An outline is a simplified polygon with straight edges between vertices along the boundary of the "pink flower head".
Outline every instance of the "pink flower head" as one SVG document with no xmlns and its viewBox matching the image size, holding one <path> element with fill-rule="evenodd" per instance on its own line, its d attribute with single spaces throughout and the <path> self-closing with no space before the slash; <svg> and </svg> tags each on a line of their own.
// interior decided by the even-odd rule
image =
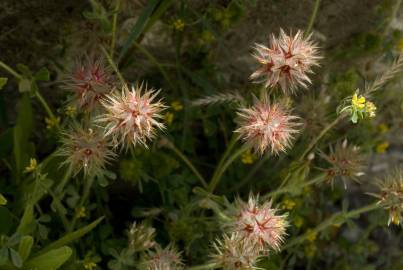
<svg viewBox="0 0 403 270">
<path fill-rule="evenodd" d="M 288 36 L 281 28 L 279 38 L 272 35 L 269 47 L 259 44 L 255 44 L 255 54 L 253 55 L 261 65 L 250 77 L 253 80 L 259 79 L 255 82 L 264 82 L 265 87 L 274 87 L 279 84 L 284 93 L 293 92 L 300 86 L 306 88 L 311 81 L 307 74 L 312 73 L 312 67 L 318 65 L 318 61 L 321 57 L 318 54 L 318 47 L 311 40 L 311 34 L 306 38 L 303 37 L 303 32 L 298 31 L 295 36 Z"/>
<path fill-rule="evenodd" d="M 112 90 L 114 82 L 115 81 L 110 68 L 105 65 L 103 58 L 86 57 L 85 60 L 78 62 L 69 75 L 68 73 L 64 88 L 74 93 L 74 98 L 73 102 L 81 111 L 91 111 L 98 106 L 101 99 Z"/>
<path fill-rule="evenodd" d="M 300 118 L 288 114 L 286 110 L 279 104 L 271 104 L 265 97 L 262 101 L 257 101 L 255 105 L 249 108 L 243 108 L 238 112 L 240 127 L 235 132 L 239 133 L 241 138 L 247 143 L 251 145 L 256 151 L 262 154 L 268 149 L 272 153 L 277 154 L 280 152 L 285 152 L 288 147 L 290 147 L 294 134 L 299 132 L 296 128 L 301 124 L 295 121 Z"/>
<path fill-rule="evenodd" d="M 265 250 L 269 248 L 279 251 L 280 247 L 284 240 L 288 223 L 286 219 L 286 215 L 276 215 L 277 209 L 272 208 L 272 202 L 268 201 L 262 204 L 259 204 L 259 198 L 250 195 L 248 202 L 238 201 L 237 213 L 233 227 L 234 231 L 239 234 L 239 237 L 245 241 L 256 246 L 258 250 Z"/>
<path fill-rule="evenodd" d="M 183 269 L 183 264 L 181 260 L 181 253 L 176 250 L 173 246 L 170 245 L 163 249 L 159 246 L 156 246 L 155 252 L 150 252 L 147 256 L 146 260 L 144 263 L 145 269 L 150 270 L 178 270 Z"/>
<path fill-rule="evenodd" d="M 101 102 L 107 112 L 99 117 L 98 122 L 106 123 L 106 136 L 111 135 L 113 142 L 127 147 L 130 143 L 134 145 L 140 144 L 147 147 L 147 141 L 155 137 L 156 129 L 165 129 L 164 124 L 158 121 L 164 117 L 160 114 L 165 107 L 160 100 L 155 100 L 159 92 L 152 89 L 148 89 L 143 83 L 129 90 L 128 86 L 124 85 L 121 92 L 116 92 L 109 95 Z"/>
</svg>

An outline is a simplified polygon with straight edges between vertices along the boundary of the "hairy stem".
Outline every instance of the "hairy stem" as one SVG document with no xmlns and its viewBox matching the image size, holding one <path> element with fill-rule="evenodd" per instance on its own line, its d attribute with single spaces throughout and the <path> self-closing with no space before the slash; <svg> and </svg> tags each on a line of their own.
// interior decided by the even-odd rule
<svg viewBox="0 0 403 270">
<path fill-rule="evenodd" d="M 315 0 L 314 7 L 309 20 L 308 26 L 306 30 L 304 35 L 307 36 L 311 33 L 315 20 L 316 19 L 320 4 L 321 0 Z"/>
<path fill-rule="evenodd" d="M 112 20 L 112 32 L 111 43 L 110 52 L 110 56 L 113 60 L 115 47 L 116 40 L 116 36 L 117 20 L 120 7 L 120 4 L 121 0 L 116 0 L 116 4 Z"/>
<path fill-rule="evenodd" d="M 89 196 L 92 185 L 95 179 L 95 177 L 89 177 L 85 183 L 82 197 L 81 198 L 77 208 L 75 209 L 79 209 L 83 207 Z M 74 230 L 78 217 L 76 213 L 74 213 L 74 216 L 70 227 L 69 232 L 71 232 Z"/>
<path fill-rule="evenodd" d="M 47 113 L 48 115 L 51 119 L 55 119 L 56 118 L 54 114 L 50 108 L 48 104 L 39 91 L 36 91 L 35 94 L 36 97 L 39 101 Z"/>
<path fill-rule="evenodd" d="M 116 64 L 115 64 L 113 60 L 106 50 L 102 45 L 101 48 L 101 49 L 109 63 L 117 75 L 123 86 L 124 85 L 126 84 L 126 83 Z"/>
<path fill-rule="evenodd" d="M 9 66 L 3 62 L 1 60 L 0 63 L 0 67 L 2 68 L 15 77 L 17 80 L 21 80 L 22 78 L 22 76 Z"/>
</svg>

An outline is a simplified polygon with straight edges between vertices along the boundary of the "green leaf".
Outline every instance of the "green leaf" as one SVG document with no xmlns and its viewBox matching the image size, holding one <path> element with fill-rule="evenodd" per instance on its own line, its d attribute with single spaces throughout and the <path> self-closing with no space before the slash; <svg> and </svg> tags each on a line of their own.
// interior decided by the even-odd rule
<svg viewBox="0 0 403 270">
<path fill-rule="evenodd" d="M 2 77 L 0 77 L 0 90 L 5 86 L 8 80 L 8 78 Z"/>
<path fill-rule="evenodd" d="M 43 270 L 55 270 L 62 266 L 70 257 L 72 254 L 72 249 L 66 246 L 62 247 L 57 249 L 53 249 L 43 254 L 29 260 L 25 263 L 23 269 L 26 270 L 38 269 Z"/>
<path fill-rule="evenodd" d="M 7 200 L 0 192 L 0 205 L 6 205 L 7 204 Z"/>
<path fill-rule="evenodd" d="M 10 231 L 13 226 L 13 218 L 11 212 L 5 207 L 0 207 L 0 235 L 5 234 L 5 235 L 9 234 Z"/>
<path fill-rule="evenodd" d="M 13 264 L 13 265 L 17 267 L 17 268 L 21 268 L 23 264 L 22 258 L 21 258 L 20 254 L 16 251 L 13 249 L 11 248 L 9 249 L 10 253 L 11 260 Z"/>
<path fill-rule="evenodd" d="M 23 64 L 17 64 L 17 66 L 16 66 L 18 71 L 20 71 L 20 72 L 23 76 L 24 77 L 30 78 L 32 77 L 32 73 L 28 66 L 27 66 Z"/>
<path fill-rule="evenodd" d="M 30 234 L 33 230 L 34 216 L 34 212 L 33 205 L 29 204 L 25 208 L 23 216 L 17 229 L 17 233 L 24 235 Z"/>
<path fill-rule="evenodd" d="M 35 77 L 34 75 L 35 80 L 42 81 L 49 81 L 50 79 L 50 75 L 48 69 L 45 67 L 41 68 L 37 73 L 36 71 Z"/>
<path fill-rule="evenodd" d="M 30 92 L 31 90 L 31 80 L 26 78 L 24 78 L 20 80 L 18 86 L 19 92 L 23 93 L 27 92 Z"/>
<path fill-rule="evenodd" d="M 33 238 L 33 237 L 27 235 L 22 237 L 19 245 L 18 252 L 20 255 L 22 260 L 25 261 L 29 256 L 30 255 L 34 239 Z"/>
<path fill-rule="evenodd" d="M 7 263 L 9 254 L 8 252 L 8 248 L 6 247 L 2 247 L 0 250 L 0 266 L 1 266 Z"/>
<path fill-rule="evenodd" d="M 69 233 L 63 237 L 52 243 L 47 246 L 38 253 L 38 255 L 40 255 L 48 251 L 68 244 L 80 238 L 84 235 L 91 231 L 93 229 L 102 221 L 104 217 L 101 217 L 90 224 L 84 227 L 73 232 Z"/>
<path fill-rule="evenodd" d="M 131 32 L 129 36 L 125 42 L 123 48 L 119 57 L 120 61 L 122 59 L 129 49 L 137 39 L 143 32 L 145 26 L 149 20 L 153 11 L 159 2 L 161 0 L 150 0 L 140 15 L 136 23 L 133 27 L 130 32 Z"/>
</svg>

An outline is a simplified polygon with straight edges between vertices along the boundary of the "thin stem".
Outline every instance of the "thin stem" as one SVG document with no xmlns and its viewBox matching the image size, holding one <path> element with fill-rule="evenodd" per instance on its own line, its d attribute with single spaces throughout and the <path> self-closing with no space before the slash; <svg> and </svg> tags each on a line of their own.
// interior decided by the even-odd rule
<svg viewBox="0 0 403 270">
<path fill-rule="evenodd" d="M 47 190 L 53 199 L 54 201 L 54 206 L 61 220 L 66 231 L 67 231 L 69 227 L 69 223 L 65 215 L 64 207 L 63 206 L 60 200 L 57 196 L 51 189 L 47 189 Z"/>
<path fill-rule="evenodd" d="M 199 172 L 188 158 L 175 146 L 172 142 L 165 138 L 167 140 L 168 144 L 167 146 L 178 155 L 178 157 L 182 159 L 182 160 L 189 168 L 195 175 L 200 181 L 204 188 L 205 188 L 209 187 L 204 178 Z"/>
<path fill-rule="evenodd" d="M 382 206 L 381 205 L 377 203 L 373 203 L 357 209 L 346 213 L 344 212 L 339 212 L 331 216 L 331 217 L 324 221 L 316 227 L 313 230 L 291 240 L 288 244 L 284 246 L 284 249 L 286 249 L 301 243 L 305 241 L 307 239 L 308 235 L 312 233 L 312 232 L 317 234 L 318 233 L 335 224 L 342 224 L 346 222 L 349 218 L 352 218 L 359 215 L 363 213 L 369 212 L 380 208 Z"/>
<path fill-rule="evenodd" d="M 56 118 L 49 106 L 45 99 L 43 97 L 38 90 L 37 92 L 36 90 L 35 95 L 36 97 L 39 101 L 47 113 L 48 115 L 51 119 L 55 119 Z"/>
<path fill-rule="evenodd" d="M 321 0 L 315 0 L 315 2 L 313 10 L 310 17 L 307 29 L 304 34 L 306 36 L 307 36 L 311 33 L 315 20 L 317 16 L 317 14 L 320 4 Z"/>
<path fill-rule="evenodd" d="M 325 127 L 319 134 L 319 135 L 314 138 L 305 150 L 301 156 L 300 155 L 299 161 L 302 161 L 304 158 L 312 149 L 325 134 L 332 128 L 341 120 L 343 119 L 345 115 L 343 114 L 341 114 L 332 122 Z"/>
<path fill-rule="evenodd" d="M 217 268 L 217 264 L 215 263 L 209 263 L 205 264 L 191 267 L 188 268 L 188 270 L 200 270 L 215 269 Z"/>
<path fill-rule="evenodd" d="M 75 209 L 79 209 L 83 207 L 89 196 L 92 185 L 95 179 L 95 177 L 90 177 L 86 182 L 85 180 L 85 185 L 84 187 L 83 194 L 77 208 Z M 78 217 L 76 213 L 74 213 L 74 215 L 69 231 L 70 232 L 74 230 L 77 220 Z"/>
<path fill-rule="evenodd" d="M 112 20 L 112 32 L 111 43 L 110 52 L 110 56 L 113 60 L 115 47 L 116 39 L 116 35 L 117 21 L 118 15 L 120 8 L 120 0 L 116 0 L 116 4 L 115 9 Z"/>
<path fill-rule="evenodd" d="M 228 167 L 243 153 L 250 148 L 249 147 L 249 146 L 245 144 L 235 152 L 231 155 L 228 158 L 225 162 L 224 161 L 220 167 L 220 165 L 218 166 L 208 187 L 208 191 L 212 193 L 214 192 L 214 190 L 220 181 L 222 176 Z"/>
<path fill-rule="evenodd" d="M 0 67 L 1 67 L 15 77 L 16 79 L 21 80 L 22 78 L 22 76 L 9 66 L 3 62 L 1 60 L 0 63 Z"/>
<path fill-rule="evenodd" d="M 70 179 L 72 175 L 72 166 L 68 166 L 68 167 L 64 175 L 62 180 L 58 186 L 57 185 L 55 192 L 57 193 L 55 194 L 60 194 L 63 190 L 66 185 Z"/>
<path fill-rule="evenodd" d="M 100 46 L 102 51 L 104 54 L 109 63 L 117 75 L 122 84 L 125 85 L 126 83 L 116 64 L 115 64 L 113 60 L 106 50 L 103 46 Z"/>
</svg>

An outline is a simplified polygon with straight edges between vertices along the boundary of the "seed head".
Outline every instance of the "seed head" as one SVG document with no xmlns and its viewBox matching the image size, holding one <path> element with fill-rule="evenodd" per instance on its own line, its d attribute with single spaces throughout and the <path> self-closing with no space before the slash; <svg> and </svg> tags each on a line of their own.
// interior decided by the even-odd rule
<svg viewBox="0 0 403 270">
<path fill-rule="evenodd" d="M 300 86 L 306 88 L 311 81 L 307 74 L 312 73 L 312 67 L 318 65 L 318 60 L 321 58 L 318 54 L 318 48 L 315 43 L 311 41 L 311 35 L 304 39 L 302 31 L 298 31 L 295 36 L 288 36 L 281 28 L 279 37 L 272 35 L 270 42 L 269 47 L 259 44 L 255 44 L 255 52 L 254 56 L 261 66 L 249 77 L 259 83 L 264 82 L 265 87 L 274 87 L 279 85 L 284 93 L 293 92 Z"/>
<path fill-rule="evenodd" d="M 164 249 L 157 245 L 154 252 L 147 253 L 146 261 L 143 263 L 144 269 L 151 270 L 179 270 L 183 269 L 183 264 L 181 260 L 181 255 L 171 244 Z"/>
<path fill-rule="evenodd" d="M 83 170 L 86 176 L 96 176 L 100 177 L 104 175 L 104 170 L 107 163 L 117 156 L 110 148 L 110 144 L 100 131 L 96 129 L 85 129 L 75 124 L 70 130 L 64 132 L 61 140 L 62 145 L 57 155 L 64 157 L 65 159 L 62 164 L 65 164 L 71 167 L 73 172 L 76 174 Z"/>
<path fill-rule="evenodd" d="M 262 101 L 257 101 L 255 105 L 249 108 L 243 108 L 238 112 L 239 120 L 239 127 L 235 132 L 239 133 L 241 138 L 258 152 L 262 154 L 267 150 L 275 154 L 279 154 L 279 152 L 285 152 L 291 145 L 295 133 L 300 132 L 296 129 L 300 124 L 296 120 L 300 118 L 291 115 L 279 104 L 271 104 L 265 97 Z"/>
<path fill-rule="evenodd" d="M 212 257 L 212 261 L 218 266 L 225 270 L 246 270 L 259 269 L 255 267 L 255 266 L 258 261 L 259 253 L 254 246 L 248 242 L 241 239 L 237 233 L 233 233 L 229 236 L 224 234 L 223 239 L 218 239 L 213 245 L 216 252 Z"/>
<path fill-rule="evenodd" d="M 154 101 L 159 92 L 152 89 L 148 89 L 143 83 L 129 90 L 128 86 L 124 85 L 121 92 L 116 92 L 109 95 L 101 102 L 107 112 L 98 118 L 97 122 L 106 123 L 105 132 L 105 136 L 111 135 L 114 143 L 123 147 L 128 147 L 131 143 L 134 146 L 140 144 L 147 147 L 147 141 L 155 137 L 156 129 L 164 129 L 165 125 L 157 120 L 163 119 L 161 112 L 165 107 L 160 100 Z"/>
<path fill-rule="evenodd" d="M 155 246 L 156 244 L 154 240 L 155 236 L 155 229 L 144 224 L 138 224 L 134 222 L 131 227 L 128 234 L 129 238 L 129 247 L 135 251 L 136 252 L 147 250 Z"/>
<path fill-rule="evenodd" d="M 399 169 L 389 175 L 382 180 L 378 181 L 377 185 L 379 189 L 379 193 L 371 195 L 379 199 L 379 203 L 383 205 L 385 209 L 389 210 L 389 215 L 388 226 L 391 223 L 398 225 L 403 222 L 403 170 Z"/>
<path fill-rule="evenodd" d="M 272 208 L 272 202 L 268 201 L 262 204 L 259 204 L 259 197 L 255 197 L 250 195 L 247 203 L 239 199 L 237 202 L 237 209 L 234 222 L 231 226 L 234 232 L 238 234 L 240 239 L 250 245 L 254 246 L 259 251 L 271 249 L 279 251 L 282 243 L 284 242 L 284 238 L 286 234 L 286 229 L 288 225 L 286 218 L 287 215 L 276 215 L 277 209 Z"/>
<path fill-rule="evenodd" d="M 83 60 L 78 62 L 70 73 L 65 76 L 67 77 L 64 81 L 64 88 L 69 91 L 73 92 L 74 96 L 73 101 L 74 106 L 81 111 L 91 111 L 99 107 L 100 100 L 113 89 L 113 87 L 115 80 L 112 74 L 112 70 L 107 66 L 103 58 L 87 57 Z"/>
</svg>

